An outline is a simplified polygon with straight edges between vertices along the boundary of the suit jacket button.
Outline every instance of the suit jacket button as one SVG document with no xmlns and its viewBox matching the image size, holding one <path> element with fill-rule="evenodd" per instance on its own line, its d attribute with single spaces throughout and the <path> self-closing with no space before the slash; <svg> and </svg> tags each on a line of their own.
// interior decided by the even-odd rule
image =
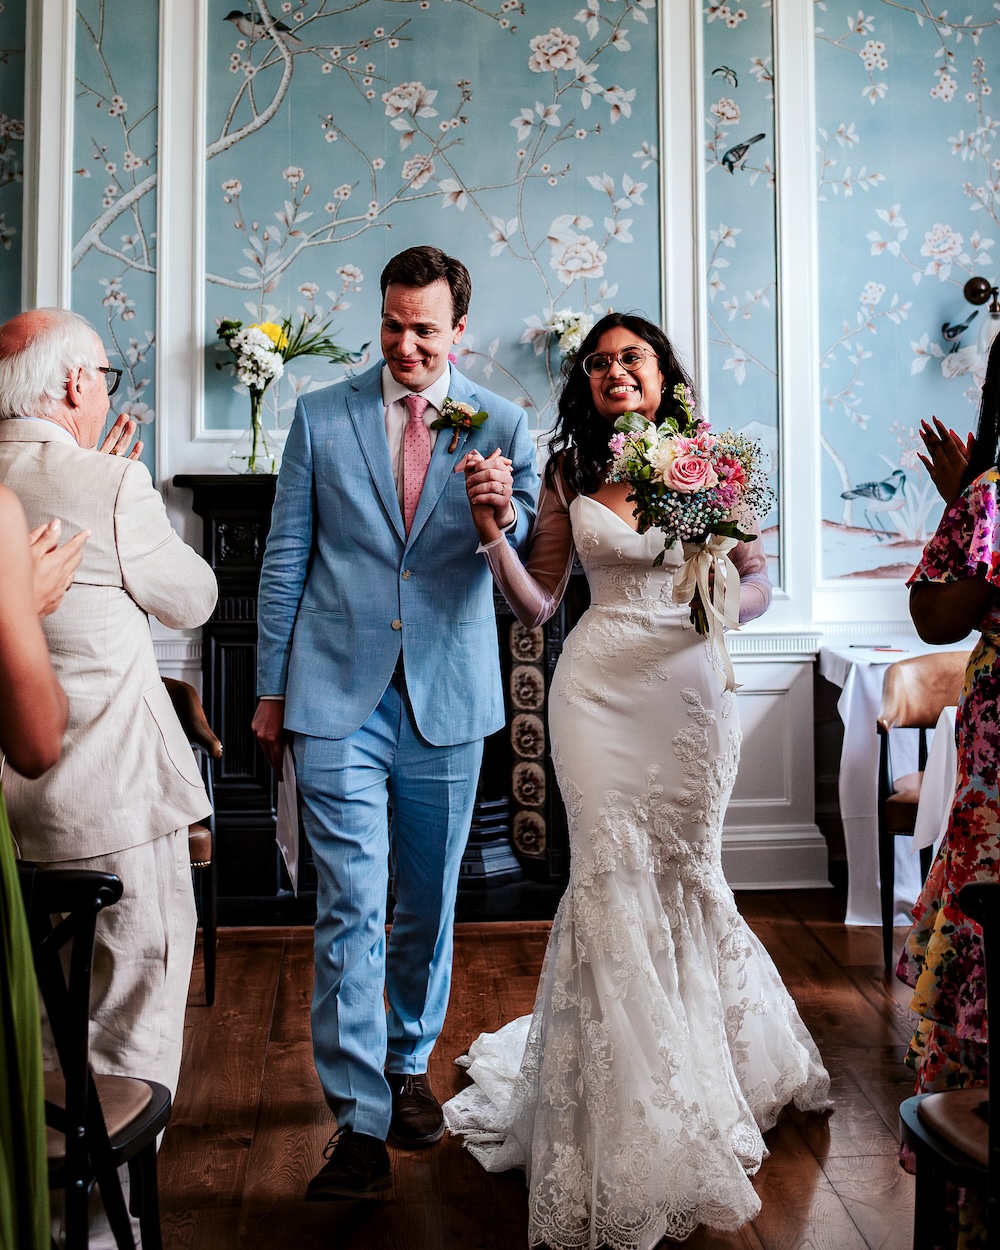
<svg viewBox="0 0 1000 1250">
<path fill-rule="evenodd" d="M 402 626 L 402 621 L 398 618 L 391 621 L 391 626 L 393 630 L 401 630 Z"/>
<path fill-rule="evenodd" d="M 403 580 L 408 580 L 412 577 L 412 572 L 408 569 L 403 570 L 401 575 Z"/>
</svg>

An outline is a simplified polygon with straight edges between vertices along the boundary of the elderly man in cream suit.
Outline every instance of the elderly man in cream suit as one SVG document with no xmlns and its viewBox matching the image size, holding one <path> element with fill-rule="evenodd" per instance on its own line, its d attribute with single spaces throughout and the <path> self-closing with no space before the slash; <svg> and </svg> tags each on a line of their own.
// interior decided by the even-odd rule
<svg viewBox="0 0 1000 1250">
<path fill-rule="evenodd" d="M 55 670 L 69 700 L 69 720 L 60 761 L 44 776 L 30 781 L 8 768 L 3 779 L 11 823 L 21 857 L 57 866 L 78 866 L 116 873 L 123 880 L 124 897 L 98 918 L 92 1015 L 92 1059 L 96 1071 L 152 1078 L 176 1090 L 196 923 L 186 828 L 209 813 L 209 804 L 194 758 L 157 670 L 148 619 L 150 613 L 169 627 L 192 628 L 206 621 L 217 599 L 217 585 L 211 568 L 175 534 L 145 466 L 124 454 L 123 440 L 105 439 L 106 455 L 96 451 L 119 372 L 110 367 L 101 339 L 83 319 L 65 310 L 42 309 L 20 314 L 0 327 L 0 480 L 16 491 L 33 526 L 57 515 L 65 538 L 89 530 L 81 562 L 60 607 L 43 622 Z"/>
</svg>

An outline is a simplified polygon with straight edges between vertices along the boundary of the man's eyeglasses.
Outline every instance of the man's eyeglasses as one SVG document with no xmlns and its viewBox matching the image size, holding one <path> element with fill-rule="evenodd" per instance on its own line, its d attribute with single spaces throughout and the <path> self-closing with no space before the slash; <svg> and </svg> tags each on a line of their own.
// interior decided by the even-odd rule
<svg viewBox="0 0 1000 1250">
<path fill-rule="evenodd" d="M 97 371 L 104 374 L 109 397 L 117 391 L 123 372 L 121 368 L 109 366 L 97 366 Z"/>
<path fill-rule="evenodd" d="M 612 365 L 616 361 L 624 368 L 628 370 L 635 369 L 642 365 L 647 356 L 655 356 L 654 352 L 641 346 L 636 345 L 627 347 L 615 354 L 601 353 L 594 353 L 585 358 L 581 363 L 582 368 L 587 376 L 602 376 L 608 372 Z"/>
</svg>

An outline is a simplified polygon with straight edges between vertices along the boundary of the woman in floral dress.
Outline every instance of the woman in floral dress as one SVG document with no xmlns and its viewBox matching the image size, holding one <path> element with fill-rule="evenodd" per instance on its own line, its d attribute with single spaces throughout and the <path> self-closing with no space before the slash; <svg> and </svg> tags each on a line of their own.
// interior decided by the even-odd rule
<svg viewBox="0 0 1000 1250">
<path fill-rule="evenodd" d="M 920 637 L 931 643 L 959 642 L 975 629 L 982 635 L 969 661 L 956 719 L 958 766 L 957 784 L 948 829 L 914 909 L 914 921 L 898 964 L 897 976 L 915 989 L 912 1004 L 920 1019 L 905 1060 L 916 1072 L 916 1093 L 986 1084 L 988 1076 L 984 968 L 980 927 L 960 910 L 957 894 L 969 881 L 1000 880 L 1000 713 L 1000 471 L 997 466 L 1000 407 L 1000 344 L 997 340 L 988 359 L 976 439 L 965 444 L 935 419 L 936 430 L 925 423 L 921 433 L 931 459 L 921 457 L 945 500 L 946 510 L 909 583 L 911 615 Z"/>
</svg>

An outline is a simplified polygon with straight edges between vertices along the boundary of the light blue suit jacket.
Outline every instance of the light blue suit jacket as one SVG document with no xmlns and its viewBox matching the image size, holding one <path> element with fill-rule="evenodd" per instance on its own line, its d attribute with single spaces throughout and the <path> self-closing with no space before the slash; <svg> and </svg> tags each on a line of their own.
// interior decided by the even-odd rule
<svg viewBox="0 0 1000 1250">
<path fill-rule="evenodd" d="M 387 688 L 402 648 L 407 689 L 420 733 L 433 745 L 452 745 L 484 737 L 503 726 L 504 714 L 491 576 L 472 522 L 463 476 L 452 471 L 464 452 L 476 448 L 486 457 L 498 447 L 512 460 L 518 520 L 508 537 L 516 547 L 526 539 L 533 519 L 538 486 L 536 455 L 523 410 L 453 371 L 448 395 L 490 413 L 482 427 L 461 433 L 456 451 L 450 454 L 451 430 L 439 431 L 410 535 L 406 535 L 388 452 L 380 363 L 362 375 L 300 398 L 283 455 L 261 577 L 258 610 L 258 694 L 285 696 L 285 729 L 314 736 L 342 739 L 356 730 L 369 718 Z"/>
</svg>

